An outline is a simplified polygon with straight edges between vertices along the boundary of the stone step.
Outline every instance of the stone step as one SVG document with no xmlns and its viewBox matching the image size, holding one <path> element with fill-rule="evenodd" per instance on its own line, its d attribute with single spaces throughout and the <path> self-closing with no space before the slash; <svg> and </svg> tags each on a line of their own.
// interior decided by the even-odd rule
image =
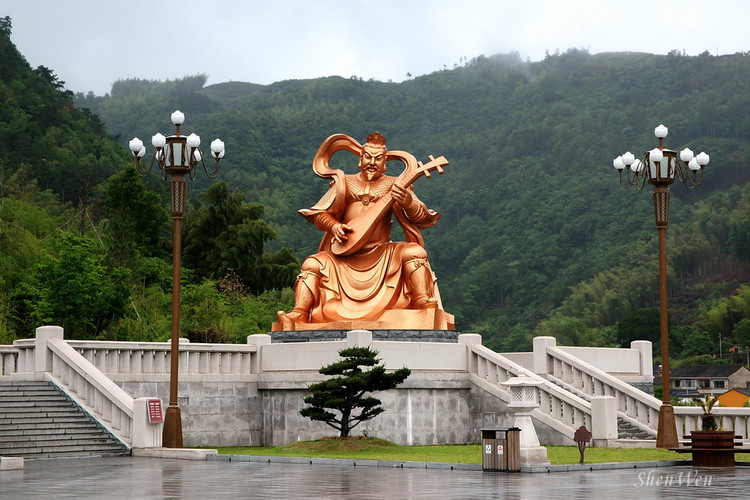
<svg viewBox="0 0 750 500">
<path fill-rule="evenodd" d="M 653 439 L 653 436 L 649 433 L 627 422 L 621 418 L 618 418 L 618 439 Z"/>
<path fill-rule="evenodd" d="M 72 413 L 77 413 L 80 411 L 78 407 L 70 403 L 61 405 L 52 405 L 45 403 L 34 404 L 30 403 L 24 406 L 19 406 L 3 407 L 0 411 L 0 418 L 9 418 L 21 416 L 28 414 L 32 414 L 47 413 L 51 414 Z"/>
<path fill-rule="evenodd" d="M 31 421 L 27 421 L 19 423 L 4 425 L 0 425 L 0 427 L 3 431 L 26 430 L 34 430 L 41 429 L 49 431 L 55 430 L 53 431 L 76 429 L 91 429 L 99 427 L 96 422 L 90 420 L 86 421 L 82 420 L 71 419 L 67 422 L 56 422 L 40 423 Z"/>
<path fill-rule="evenodd" d="M 87 417 L 71 411 L 61 412 L 41 411 L 37 414 L 35 414 L 30 412 L 18 413 L 14 415 L 10 414 L 6 416 L 0 416 L 0 425 L 7 424 L 21 424 L 29 422 L 52 423 L 76 422 Z"/>
<path fill-rule="evenodd" d="M 103 436 L 100 429 L 86 429 L 81 432 L 59 432 L 49 433 L 49 431 L 42 431 L 41 429 L 38 431 L 3 432 L 0 436 L 0 446 L 3 446 L 3 443 L 12 443 L 32 441 L 37 442 L 70 439 L 92 439 L 96 440 L 105 439 L 112 439 L 107 436 Z"/>
<path fill-rule="evenodd" d="M 7 449 L 27 448 L 30 447 L 40 448 L 75 446 L 119 445 L 113 438 L 101 435 L 97 436 L 93 436 L 75 438 L 71 436 L 69 439 L 62 439 L 61 436 L 48 436 L 48 439 L 40 440 L 24 440 L 0 442 L 0 451 Z"/>
<path fill-rule="evenodd" d="M 0 382 L 0 455 L 18 456 L 31 459 L 115 455 L 129 454 L 129 450 L 72 401 L 61 390 L 46 382 L 14 382 Z"/>
<path fill-rule="evenodd" d="M 72 444 L 60 446 L 47 446 L 37 447 L 33 446 L 4 449 L 0 447 L 0 455 L 9 456 L 18 456 L 27 457 L 40 455 L 59 456 L 57 457 L 70 456 L 74 453 L 81 454 L 85 452 L 90 455 L 102 453 L 115 454 L 127 454 L 129 452 L 119 445 L 111 445 Z"/>
<path fill-rule="evenodd" d="M 26 392 L 32 394 L 42 394 L 50 392 L 59 393 L 54 386 L 47 383 L 40 383 L 42 382 L 31 385 L 9 385 L 0 383 L 0 395 L 22 393 Z"/>
<path fill-rule="evenodd" d="M 26 453 L 16 453 L 12 456 L 24 458 L 28 460 L 47 459 L 73 458 L 82 457 L 94 457 L 117 456 L 130 455 L 130 451 L 120 449 L 118 450 L 98 450 L 72 451 L 68 450 L 59 452 L 53 451 L 46 451 L 36 450 Z"/>
<path fill-rule="evenodd" d="M 54 387 L 51 383 L 44 381 L 0 381 L 0 390 L 5 389 L 11 390 L 16 389 L 30 388 L 43 387 Z"/>
<path fill-rule="evenodd" d="M 56 406 L 63 406 L 61 405 L 73 406 L 73 402 L 65 399 L 60 399 L 59 395 L 54 394 L 34 396 L 27 396 L 18 394 L 20 395 L 6 396 L 0 395 L 0 401 L 3 401 L 3 409 L 27 406 L 39 406 L 43 405 Z"/>
<path fill-rule="evenodd" d="M 0 386 L 0 397 L 8 397 L 17 396 L 32 397 L 59 396 L 59 392 L 52 387 L 17 388 L 9 389 L 9 388 Z"/>
</svg>

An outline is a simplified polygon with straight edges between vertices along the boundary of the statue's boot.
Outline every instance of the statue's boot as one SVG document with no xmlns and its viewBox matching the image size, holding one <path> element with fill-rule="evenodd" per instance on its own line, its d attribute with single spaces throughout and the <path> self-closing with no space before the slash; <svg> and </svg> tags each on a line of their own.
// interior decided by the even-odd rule
<svg viewBox="0 0 750 500">
<path fill-rule="evenodd" d="M 409 291 L 412 298 L 410 308 L 415 309 L 434 309 L 438 308 L 437 301 L 433 296 L 433 290 L 434 288 L 431 269 L 425 259 L 414 259 L 405 264 L 407 274 L 407 283 L 409 287 Z"/>
<path fill-rule="evenodd" d="M 308 271 L 304 271 L 298 275 L 295 285 L 295 304 L 291 312 L 286 314 L 286 318 L 295 323 L 300 322 L 307 323 L 311 320 L 310 316 L 312 308 L 316 301 L 319 285 L 320 277 L 314 273 Z"/>
</svg>

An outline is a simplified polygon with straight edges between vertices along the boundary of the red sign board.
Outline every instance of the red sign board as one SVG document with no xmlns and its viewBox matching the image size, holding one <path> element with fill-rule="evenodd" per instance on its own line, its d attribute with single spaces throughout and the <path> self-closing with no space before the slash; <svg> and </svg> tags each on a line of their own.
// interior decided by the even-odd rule
<svg viewBox="0 0 750 500">
<path fill-rule="evenodd" d="M 164 422 L 164 417 L 162 409 L 162 403 L 161 399 L 147 399 L 147 407 L 148 423 L 160 423 Z"/>
</svg>

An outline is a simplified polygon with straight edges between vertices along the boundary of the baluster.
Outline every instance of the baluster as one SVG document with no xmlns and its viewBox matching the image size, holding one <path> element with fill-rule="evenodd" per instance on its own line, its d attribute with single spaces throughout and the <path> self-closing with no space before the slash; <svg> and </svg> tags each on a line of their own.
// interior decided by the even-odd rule
<svg viewBox="0 0 750 500">
<path fill-rule="evenodd" d="M 147 351 L 143 351 L 142 360 L 141 359 L 142 365 L 142 372 L 147 373 L 154 373 L 154 359 L 156 351 L 152 350 Z"/>
<path fill-rule="evenodd" d="M 215 353 L 211 352 L 209 355 L 210 369 L 210 373 L 215 374 L 220 373 L 220 366 L 221 362 L 220 353 Z"/>
<path fill-rule="evenodd" d="M 197 352 L 192 352 L 189 358 L 189 373 L 201 373 L 200 368 L 200 360 L 203 353 Z"/>
<path fill-rule="evenodd" d="M 572 371 L 572 378 L 574 383 L 574 387 L 575 387 L 582 390 L 584 388 L 583 375 L 583 374 L 579 369 L 571 367 Z"/>
<path fill-rule="evenodd" d="M 131 361 L 131 370 L 129 373 L 142 373 L 144 350 L 136 350 L 132 352 Z"/>
<path fill-rule="evenodd" d="M 564 419 L 564 423 L 565 422 L 572 426 L 574 420 L 573 415 L 573 407 L 569 403 L 565 403 L 563 407 L 564 411 L 563 415 Z"/>
<path fill-rule="evenodd" d="M 131 348 L 126 350 L 121 350 L 119 358 L 120 362 L 118 367 L 119 373 L 130 373 L 133 351 Z"/>
<path fill-rule="evenodd" d="M 178 352 L 178 373 L 187 373 L 189 366 L 189 357 L 190 351 L 184 350 L 180 348 Z"/>
<path fill-rule="evenodd" d="M 239 374 L 243 373 L 242 367 L 242 363 L 243 359 L 250 355 L 243 353 L 239 352 L 233 354 L 232 358 L 232 362 L 231 373 L 235 374 Z"/>
<path fill-rule="evenodd" d="M 199 370 L 199 373 L 208 373 L 210 366 L 210 361 L 208 355 L 209 354 L 205 352 L 197 353 Z"/>
</svg>

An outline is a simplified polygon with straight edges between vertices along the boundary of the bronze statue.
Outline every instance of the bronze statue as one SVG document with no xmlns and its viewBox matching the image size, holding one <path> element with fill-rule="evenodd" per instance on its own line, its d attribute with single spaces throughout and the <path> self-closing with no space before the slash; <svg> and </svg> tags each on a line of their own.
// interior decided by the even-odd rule
<svg viewBox="0 0 750 500">
<path fill-rule="evenodd" d="M 331 179 L 330 189 L 313 208 L 298 211 L 324 233 L 318 253 L 305 259 L 295 285 L 295 305 L 290 313 L 279 312 L 273 331 L 362 328 L 381 329 L 454 329 L 453 315 L 443 312 L 434 274 L 430 267 L 420 230 L 435 225 L 440 215 L 428 208 L 414 194 L 412 183 L 422 175 L 429 177 L 432 169 L 441 173 L 448 163 L 444 157 L 432 158 L 426 166 L 404 151 L 387 151 L 384 135 L 376 132 L 369 135 L 364 147 L 348 135 L 336 134 L 325 140 L 314 157 L 313 170 L 321 177 Z M 345 150 L 358 156 L 360 173 L 351 175 L 329 168 L 329 162 L 334 152 Z M 399 160 L 407 167 L 399 177 L 385 175 L 388 160 Z M 394 216 L 404 230 L 407 242 L 391 242 L 392 220 Z"/>
</svg>

